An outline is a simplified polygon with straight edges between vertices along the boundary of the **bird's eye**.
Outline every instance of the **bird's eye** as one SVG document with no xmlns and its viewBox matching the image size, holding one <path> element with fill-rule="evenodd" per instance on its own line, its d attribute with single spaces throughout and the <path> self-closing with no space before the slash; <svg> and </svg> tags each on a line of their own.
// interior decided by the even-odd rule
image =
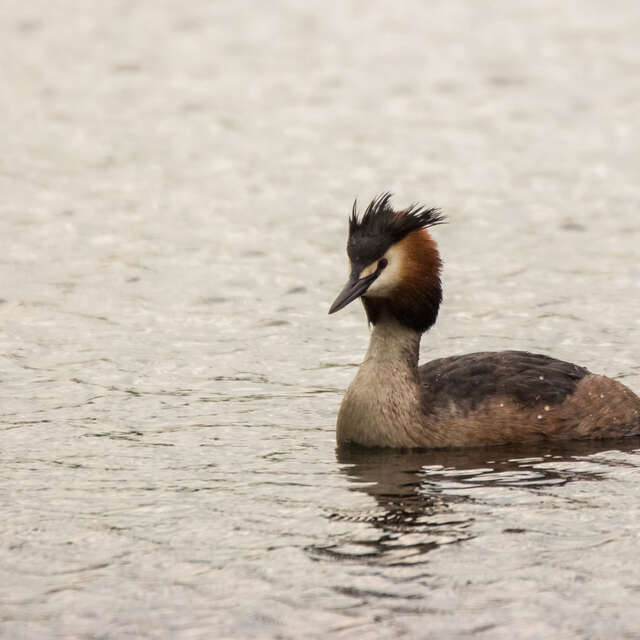
<svg viewBox="0 0 640 640">
<path fill-rule="evenodd" d="M 383 270 L 388 264 L 388 260 L 386 258 L 382 258 L 378 263 L 378 268 L 379 270 Z"/>
</svg>

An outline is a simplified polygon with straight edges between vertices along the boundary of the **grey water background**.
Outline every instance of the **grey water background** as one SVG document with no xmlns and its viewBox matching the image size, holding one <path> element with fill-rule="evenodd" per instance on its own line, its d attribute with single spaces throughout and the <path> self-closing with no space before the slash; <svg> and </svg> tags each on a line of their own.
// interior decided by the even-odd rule
<svg viewBox="0 0 640 640">
<path fill-rule="evenodd" d="M 487 349 L 519 348 L 553 354 L 622 380 L 640 392 L 640 157 L 637 120 L 640 113 L 640 5 L 628 2 L 417 2 L 224 2 L 4 0 L 0 14 L 0 241 L 0 635 L 4 638 L 640 638 L 640 441 L 412 453 L 335 451 L 334 426 L 337 407 L 366 347 L 368 333 L 362 311 L 355 304 L 333 317 L 326 313 L 346 274 L 345 233 L 351 203 L 391 189 L 399 206 L 415 201 L 443 208 L 451 223 L 434 231 L 445 260 L 445 298 L 438 324 L 424 339 L 422 359 Z"/>
</svg>

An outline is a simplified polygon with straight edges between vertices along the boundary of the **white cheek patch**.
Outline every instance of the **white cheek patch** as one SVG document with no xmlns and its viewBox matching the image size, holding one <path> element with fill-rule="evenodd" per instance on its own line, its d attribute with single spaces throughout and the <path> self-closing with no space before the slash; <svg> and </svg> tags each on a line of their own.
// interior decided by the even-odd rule
<svg viewBox="0 0 640 640">
<path fill-rule="evenodd" d="M 378 261 L 375 261 L 368 266 L 360 272 L 359 276 L 359 280 L 370 275 L 375 272 L 378 266 Z"/>
<path fill-rule="evenodd" d="M 387 261 L 387 266 L 370 286 L 364 296 L 375 297 L 386 297 L 399 285 L 402 280 L 402 267 L 404 260 L 404 253 L 400 245 L 393 245 L 386 253 L 384 257 Z M 378 262 L 377 261 L 362 271 L 361 277 L 374 272 L 377 268 Z"/>
</svg>

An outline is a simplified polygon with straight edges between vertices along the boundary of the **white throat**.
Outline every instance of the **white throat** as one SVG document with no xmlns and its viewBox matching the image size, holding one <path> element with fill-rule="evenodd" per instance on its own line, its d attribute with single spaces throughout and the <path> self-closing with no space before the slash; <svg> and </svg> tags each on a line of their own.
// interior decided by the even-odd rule
<svg viewBox="0 0 640 640">
<path fill-rule="evenodd" d="M 389 316 L 384 316 L 373 327 L 367 352 L 362 366 L 369 364 L 376 367 L 412 370 L 417 369 L 421 334 L 409 328 L 405 327 Z"/>
</svg>

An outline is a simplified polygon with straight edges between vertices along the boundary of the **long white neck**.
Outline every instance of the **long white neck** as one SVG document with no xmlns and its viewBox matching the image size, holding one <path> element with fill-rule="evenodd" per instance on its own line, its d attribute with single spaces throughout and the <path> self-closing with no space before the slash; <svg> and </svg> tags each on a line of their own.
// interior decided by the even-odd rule
<svg viewBox="0 0 640 640">
<path fill-rule="evenodd" d="M 365 359 L 344 397 L 338 417 L 337 436 L 339 442 L 353 441 L 372 446 L 417 447 L 416 435 L 423 432 L 422 426 L 423 420 L 420 389 L 417 367 L 421 334 L 400 324 L 389 316 L 385 316 L 374 325 Z"/>
<path fill-rule="evenodd" d="M 363 366 L 380 367 L 384 370 L 399 369 L 414 372 L 417 376 L 417 371 L 421 334 L 400 324 L 392 318 L 388 317 L 374 325 L 371 334 L 368 348 Z"/>
</svg>

